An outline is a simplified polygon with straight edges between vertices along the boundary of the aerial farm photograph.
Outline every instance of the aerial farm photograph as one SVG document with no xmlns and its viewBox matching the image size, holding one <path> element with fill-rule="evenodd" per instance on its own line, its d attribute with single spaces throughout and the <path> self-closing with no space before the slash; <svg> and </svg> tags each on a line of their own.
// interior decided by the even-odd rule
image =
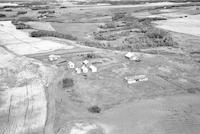
<svg viewBox="0 0 200 134">
<path fill-rule="evenodd" d="M 200 134 L 200 0 L 0 0 L 0 134 Z"/>
</svg>

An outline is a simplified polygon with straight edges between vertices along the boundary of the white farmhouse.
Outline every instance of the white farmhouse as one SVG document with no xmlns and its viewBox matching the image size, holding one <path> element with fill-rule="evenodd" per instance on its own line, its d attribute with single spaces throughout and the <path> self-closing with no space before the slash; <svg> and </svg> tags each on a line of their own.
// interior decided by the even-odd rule
<svg viewBox="0 0 200 134">
<path fill-rule="evenodd" d="M 124 56 L 129 59 L 133 56 L 134 56 L 134 53 L 133 52 L 129 52 Z"/>
<path fill-rule="evenodd" d="M 50 61 L 54 61 L 60 58 L 60 56 L 58 55 L 51 54 L 53 55 L 49 55 L 49 59 Z"/>
<path fill-rule="evenodd" d="M 88 69 L 84 64 L 81 68 L 82 72 L 84 73 L 88 73 Z"/>
<path fill-rule="evenodd" d="M 139 63 L 140 60 L 139 55 L 132 52 L 129 52 L 124 56 L 130 60 L 134 61 L 138 61 Z"/>
<path fill-rule="evenodd" d="M 89 67 L 92 72 L 97 72 L 97 67 L 93 66 L 95 65 L 90 65 Z"/>
<path fill-rule="evenodd" d="M 76 73 L 79 74 L 81 73 L 81 69 L 79 68 L 75 68 Z"/>
<path fill-rule="evenodd" d="M 88 60 L 84 60 L 83 63 L 85 65 L 86 65 L 90 62 Z"/>
<path fill-rule="evenodd" d="M 68 63 L 68 67 L 72 69 L 73 68 L 75 68 L 75 64 L 73 62 L 69 61 Z"/>
</svg>

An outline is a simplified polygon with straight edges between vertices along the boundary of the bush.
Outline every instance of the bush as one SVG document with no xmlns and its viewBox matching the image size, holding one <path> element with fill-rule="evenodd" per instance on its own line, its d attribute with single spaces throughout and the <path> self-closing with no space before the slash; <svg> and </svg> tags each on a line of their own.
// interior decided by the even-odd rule
<svg viewBox="0 0 200 134">
<path fill-rule="evenodd" d="M 105 29 L 114 28 L 117 26 L 113 23 L 107 23 L 103 25 L 98 26 L 100 27 L 99 28 Z"/>
<path fill-rule="evenodd" d="M 77 40 L 77 38 L 71 35 L 68 35 L 60 33 L 53 31 L 41 30 L 37 30 L 39 31 L 35 31 L 31 32 L 30 36 L 33 37 L 54 37 L 66 39 L 71 40 Z"/>
<path fill-rule="evenodd" d="M 154 42 L 156 47 L 161 46 L 174 46 L 176 44 L 173 40 L 169 33 L 164 31 L 164 30 L 159 29 L 155 28 L 154 29 L 150 29 L 144 34 Z"/>
<path fill-rule="evenodd" d="M 0 18 L 3 18 L 7 16 L 4 14 L 0 14 Z"/>
<path fill-rule="evenodd" d="M 4 11 L 9 12 L 13 11 L 11 10 L 13 9 L 4 9 Z"/>
<path fill-rule="evenodd" d="M 121 12 L 119 13 L 115 13 L 113 17 L 112 15 L 112 21 L 116 21 L 121 20 L 125 18 L 126 12 Z"/>
<path fill-rule="evenodd" d="M 16 29 L 30 29 L 32 28 L 28 25 L 23 23 L 20 23 L 15 25 L 16 27 Z"/>
<path fill-rule="evenodd" d="M 90 59 L 91 59 L 99 57 L 99 56 L 94 53 L 88 53 L 85 58 Z"/>
<path fill-rule="evenodd" d="M 93 107 L 89 107 L 88 110 L 89 111 L 92 113 L 100 113 L 101 112 L 101 108 L 97 106 L 91 106 Z"/>
<path fill-rule="evenodd" d="M 35 21 L 36 21 L 36 19 L 29 17 L 18 17 L 20 18 L 16 19 L 17 22 L 21 21 L 22 22 Z"/>
<path fill-rule="evenodd" d="M 148 22 L 162 20 L 167 20 L 167 18 L 159 17 L 153 17 L 151 18 L 142 18 L 137 21 L 142 22 L 148 21 L 146 22 Z"/>
<path fill-rule="evenodd" d="M 52 11 L 48 10 L 43 10 L 45 11 L 38 11 L 38 13 L 43 14 L 52 14 L 56 12 L 53 10 Z"/>
<path fill-rule="evenodd" d="M 112 41 L 117 39 L 117 37 L 113 35 L 106 35 L 99 33 L 94 33 L 94 39 L 99 40 L 101 40 Z"/>
<path fill-rule="evenodd" d="M 107 44 L 99 42 L 91 41 L 87 41 L 89 40 L 85 41 L 84 40 L 83 44 L 90 47 L 104 48 L 107 48 L 109 46 Z"/>
<path fill-rule="evenodd" d="M 49 6 L 35 6 L 30 8 L 33 10 L 46 10 L 50 8 Z"/>
<path fill-rule="evenodd" d="M 19 11 L 18 10 L 17 15 L 20 15 L 27 14 L 27 11 Z"/>
<path fill-rule="evenodd" d="M 68 8 L 65 6 L 61 6 L 60 9 L 64 8 Z"/>
<path fill-rule="evenodd" d="M 16 20 L 12 20 L 11 22 L 14 26 L 15 24 L 16 29 L 30 29 L 32 28 L 28 25 Z"/>
<path fill-rule="evenodd" d="M 73 79 L 69 78 L 65 78 L 65 80 L 64 78 L 62 84 L 63 82 L 63 88 L 67 88 L 72 87 L 74 86 L 74 82 Z"/>
</svg>

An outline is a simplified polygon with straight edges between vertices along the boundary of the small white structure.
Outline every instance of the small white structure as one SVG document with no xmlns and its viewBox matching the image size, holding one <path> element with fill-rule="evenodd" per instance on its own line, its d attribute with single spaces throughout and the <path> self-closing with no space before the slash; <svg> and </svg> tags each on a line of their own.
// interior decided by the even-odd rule
<svg viewBox="0 0 200 134">
<path fill-rule="evenodd" d="M 75 68 L 76 73 L 79 74 L 81 73 L 81 69 L 79 68 Z"/>
<path fill-rule="evenodd" d="M 68 64 L 69 68 L 72 68 L 70 69 L 75 68 L 75 64 L 73 62 L 69 61 Z"/>
<path fill-rule="evenodd" d="M 132 52 L 129 52 L 124 56 L 130 60 L 136 61 L 140 61 L 139 55 Z"/>
<path fill-rule="evenodd" d="M 90 62 L 88 60 L 84 60 L 83 63 L 85 65 L 86 65 Z"/>
<path fill-rule="evenodd" d="M 97 67 L 93 66 L 95 65 L 90 65 L 89 67 L 92 72 L 97 72 Z"/>
<path fill-rule="evenodd" d="M 62 57 L 58 56 L 60 55 L 56 55 L 52 54 L 53 55 L 49 55 L 49 59 L 50 61 L 54 61 Z"/>
<path fill-rule="evenodd" d="M 81 68 L 82 72 L 84 73 L 88 73 L 88 69 L 84 64 Z"/>
<path fill-rule="evenodd" d="M 125 57 L 130 59 L 133 55 L 134 57 L 134 53 L 132 52 L 128 52 L 125 56 Z"/>
<path fill-rule="evenodd" d="M 132 84 L 137 82 L 146 81 L 149 79 L 144 75 L 139 75 L 135 76 L 125 77 L 125 81 L 126 80 L 128 84 Z"/>
</svg>

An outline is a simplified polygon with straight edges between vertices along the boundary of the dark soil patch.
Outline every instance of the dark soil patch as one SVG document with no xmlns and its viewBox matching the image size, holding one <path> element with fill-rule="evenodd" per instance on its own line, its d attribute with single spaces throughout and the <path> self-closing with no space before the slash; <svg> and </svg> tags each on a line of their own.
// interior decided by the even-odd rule
<svg viewBox="0 0 200 134">
<path fill-rule="evenodd" d="M 58 32 L 53 31 L 41 30 L 37 30 L 39 31 L 35 31 L 31 32 L 30 36 L 33 37 L 54 37 L 66 39 L 71 40 L 77 40 L 77 38 L 71 35 L 67 34 L 63 34 Z"/>
<path fill-rule="evenodd" d="M 73 79 L 69 78 L 65 78 L 64 80 L 63 78 L 62 85 L 63 83 L 63 88 L 69 88 L 74 86 L 74 82 Z"/>
<path fill-rule="evenodd" d="M 200 92 L 200 88 L 196 87 L 197 88 L 192 88 L 186 89 L 188 93 L 194 94 L 198 92 Z"/>
<path fill-rule="evenodd" d="M 101 108 L 97 106 L 92 106 L 88 108 L 88 111 L 92 113 L 100 113 L 101 112 Z"/>
</svg>

